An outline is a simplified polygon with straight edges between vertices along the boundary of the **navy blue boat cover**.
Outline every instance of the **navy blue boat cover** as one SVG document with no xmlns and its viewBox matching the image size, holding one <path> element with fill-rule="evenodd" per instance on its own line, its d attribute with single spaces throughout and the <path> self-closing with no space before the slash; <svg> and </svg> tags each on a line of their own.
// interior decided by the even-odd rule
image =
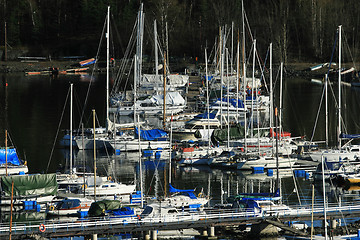
<svg viewBox="0 0 360 240">
<path fill-rule="evenodd" d="M 164 131 L 160 129 L 142 130 L 140 128 L 140 133 L 141 139 L 150 141 L 152 140 L 156 140 L 163 137 L 167 137 L 168 134 Z M 138 138 L 138 129 L 139 128 L 135 127 L 135 137 Z"/>
<path fill-rule="evenodd" d="M 360 134 L 349 134 L 341 133 L 340 135 L 340 139 L 341 138 L 351 139 L 360 138 Z"/>
</svg>

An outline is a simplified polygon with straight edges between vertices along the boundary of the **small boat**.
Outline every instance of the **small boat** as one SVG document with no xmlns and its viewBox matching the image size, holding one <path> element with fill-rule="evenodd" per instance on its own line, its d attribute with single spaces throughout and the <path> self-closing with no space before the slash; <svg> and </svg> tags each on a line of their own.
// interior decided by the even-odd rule
<svg viewBox="0 0 360 240">
<path fill-rule="evenodd" d="M 47 208 L 47 213 L 51 215 L 61 216 L 72 215 L 78 215 L 79 210 L 80 211 L 88 211 L 91 205 L 94 200 L 89 199 L 85 198 L 71 198 L 69 197 L 55 202 L 50 204 Z"/>
<path fill-rule="evenodd" d="M 276 157 L 260 156 L 257 157 L 248 159 L 241 168 L 243 170 L 251 170 L 254 168 L 258 167 L 262 167 L 265 169 L 273 169 L 277 168 L 277 162 Z M 278 167 L 281 168 L 290 168 L 295 165 L 296 161 L 297 163 L 297 158 L 283 157 L 279 157 L 278 160 Z"/>
<path fill-rule="evenodd" d="M 84 192 L 84 187 L 85 189 L 85 195 L 91 198 L 95 197 L 96 192 L 96 196 L 102 199 L 110 199 L 114 200 L 116 199 L 128 202 L 130 198 L 130 194 L 134 192 L 135 192 L 136 185 L 134 184 L 127 184 L 115 182 L 110 179 L 106 177 L 98 177 L 100 178 L 96 178 L 96 189 L 95 191 L 94 179 L 88 179 L 85 185 L 80 189 L 79 194 L 83 194 Z"/>
<path fill-rule="evenodd" d="M 152 203 L 148 205 L 147 205 L 144 210 L 139 216 L 139 220 L 143 222 L 168 222 L 189 221 L 195 221 L 199 220 L 200 217 L 198 212 L 184 211 L 165 203 Z"/>
<path fill-rule="evenodd" d="M 197 209 L 203 207 L 209 202 L 209 198 L 204 196 L 204 193 L 201 191 L 196 197 L 195 193 L 195 189 L 184 189 L 186 190 L 178 189 L 174 188 L 170 183 L 169 185 L 169 191 L 171 195 L 171 196 L 165 198 L 163 201 L 176 208 L 184 208 Z"/>
</svg>

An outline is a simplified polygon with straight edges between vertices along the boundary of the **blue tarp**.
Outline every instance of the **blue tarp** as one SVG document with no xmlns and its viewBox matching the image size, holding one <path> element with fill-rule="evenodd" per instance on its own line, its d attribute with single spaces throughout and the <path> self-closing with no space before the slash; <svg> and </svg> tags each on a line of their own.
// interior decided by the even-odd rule
<svg viewBox="0 0 360 240">
<path fill-rule="evenodd" d="M 7 163 L 9 163 L 15 165 L 19 165 L 21 164 L 16 152 L 16 149 L 14 148 L 9 148 L 11 149 L 7 149 Z M 5 164 L 6 162 L 5 149 L 0 149 L 0 164 Z"/>
<path fill-rule="evenodd" d="M 278 190 L 274 193 L 242 193 L 236 196 L 235 199 L 242 201 L 255 200 L 279 200 L 280 198 L 280 189 L 276 189 Z"/>
<path fill-rule="evenodd" d="M 360 134 L 349 134 L 341 133 L 340 136 L 340 138 L 351 139 L 360 138 Z"/>
<path fill-rule="evenodd" d="M 172 193 L 180 193 L 187 194 L 191 199 L 195 199 L 197 198 L 194 193 L 195 189 L 182 190 L 174 188 L 170 183 L 169 186 L 169 192 Z"/>
<path fill-rule="evenodd" d="M 216 115 L 216 113 L 212 112 L 208 114 L 208 112 L 204 112 L 206 113 L 196 115 L 195 118 L 206 119 L 215 119 Z"/>
<path fill-rule="evenodd" d="M 169 135 L 166 132 L 160 129 L 142 130 L 140 128 L 140 133 L 141 139 L 149 141 L 156 140 L 163 137 L 167 137 Z M 135 137 L 138 138 L 138 129 L 139 128 L 135 127 Z"/>
<path fill-rule="evenodd" d="M 134 215 L 134 210 L 129 207 L 122 207 L 121 209 L 111 210 L 111 212 L 113 215 L 120 216 L 130 216 Z"/>
<path fill-rule="evenodd" d="M 229 103 L 231 103 L 233 107 L 237 108 L 236 107 L 237 103 L 237 99 L 229 99 Z M 244 105 L 242 100 L 238 99 L 238 108 L 244 108 Z M 218 101 L 227 102 L 228 100 L 228 98 L 221 98 L 223 99 L 218 98 Z"/>
</svg>

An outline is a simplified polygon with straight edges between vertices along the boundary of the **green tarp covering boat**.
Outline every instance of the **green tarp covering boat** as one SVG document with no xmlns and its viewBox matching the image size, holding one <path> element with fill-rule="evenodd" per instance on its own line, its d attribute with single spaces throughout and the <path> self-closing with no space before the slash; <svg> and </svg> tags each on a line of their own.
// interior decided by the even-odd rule
<svg viewBox="0 0 360 240">
<path fill-rule="evenodd" d="M 12 181 L 14 184 L 13 194 L 14 198 L 17 198 L 35 196 L 44 196 L 57 195 L 58 185 L 56 179 L 56 174 L 38 174 L 34 175 L 23 175 L 1 176 L 1 182 L 2 198 L 10 198 L 12 191 Z"/>
<path fill-rule="evenodd" d="M 105 212 L 105 211 L 110 210 L 118 209 L 122 207 L 122 205 L 120 201 L 118 200 L 101 200 L 103 201 L 98 201 L 91 204 L 90 208 L 88 213 L 90 217 L 100 216 L 106 213 Z"/>
</svg>

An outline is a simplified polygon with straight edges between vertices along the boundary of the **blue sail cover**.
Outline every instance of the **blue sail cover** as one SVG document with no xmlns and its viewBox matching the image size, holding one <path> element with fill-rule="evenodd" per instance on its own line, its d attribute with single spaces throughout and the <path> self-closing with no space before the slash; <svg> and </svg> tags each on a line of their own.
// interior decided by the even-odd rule
<svg viewBox="0 0 360 240">
<path fill-rule="evenodd" d="M 349 139 L 351 139 L 360 138 L 360 134 L 349 134 L 341 133 L 340 136 L 340 138 Z"/>
<path fill-rule="evenodd" d="M 186 194 L 192 199 L 196 199 L 196 197 L 194 193 L 195 189 L 182 190 L 174 188 L 170 183 L 169 186 L 169 192 L 172 193 L 181 193 Z"/>
<path fill-rule="evenodd" d="M 21 164 L 16 152 L 16 149 L 14 148 L 9 148 L 11 149 L 7 149 L 7 163 L 9 163 L 15 165 L 19 165 Z M 0 149 L 0 164 L 6 164 L 6 154 L 5 149 Z"/>
<path fill-rule="evenodd" d="M 166 132 L 160 129 L 142 130 L 140 128 L 140 133 L 141 139 L 149 141 L 156 140 L 163 137 L 167 137 L 169 135 Z M 139 128 L 135 127 L 135 137 L 138 138 L 138 129 Z"/>
<path fill-rule="evenodd" d="M 237 102 L 237 99 L 231 99 L 230 97 L 229 102 L 230 104 L 231 102 L 232 106 L 236 108 L 237 106 L 238 105 L 238 108 L 244 108 L 244 105 L 242 100 L 238 99 L 238 100 Z M 220 97 L 218 100 L 223 102 L 227 102 L 228 100 L 228 98 L 224 98 L 220 99 Z M 238 102 L 238 104 L 236 103 Z"/>
<path fill-rule="evenodd" d="M 207 118 L 211 119 L 215 119 L 216 115 L 217 114 L 212 112 L 208 114 L 208 112 L 204 112 L 206 113 L 196 115 L 195 118 L 204 119 L 209 119 Z"/>
<path fill-rule="evenodd" d="M 277 200 L 281 199 L 280 194 L 280 189 L 276 189 L 278 190 L 274 193 L 242 193 L 236 196 L 235 199 L 240 201 L 255 200 Z"/>
<path fill-rule="evenodd" d="M 129 207 L 122 207 L 122 208 L 114 210 L 108 211 L 110 212 L 114 215 L 122 217 L 134 216 L 134 210 Z"/>
</svg>

